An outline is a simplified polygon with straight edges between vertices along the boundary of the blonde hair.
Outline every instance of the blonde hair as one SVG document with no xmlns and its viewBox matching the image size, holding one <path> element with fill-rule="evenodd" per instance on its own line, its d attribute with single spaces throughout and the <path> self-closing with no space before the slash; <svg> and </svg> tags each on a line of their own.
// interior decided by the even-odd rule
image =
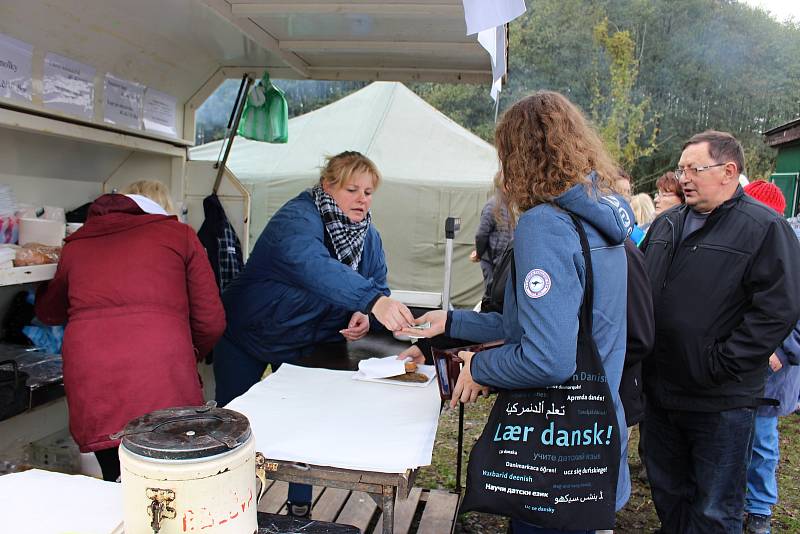
<svg viewBox="0 0 800 534">
<path fill-rule="evenodd" d="M 337 155 L 326 158 L 326 164 L 322 169 L 319 181 L 320 185 L 327 184 L 334 189 L 344 186 L 355 172 L 366 172 L 372 174 L 373 178 L 373 187 L 377 188 L 381 180 L 381 176 L 374 162 L 362 154 L 356 151 L 346 151 Z"/>
<path fill-rule="evenodd" d="M 141 180 L 130 184 L 123 190 L 123 194 L 136 194 L 144 196 L 152 200 L 161 206 L 168 214 L 174 214 L 175 210 L 170 196 L 170 192 L 167 186 L 163 182 L 152 180 Z"/>
<path fill-rule="evenodd" d="M 655 206 L 651 197 L 648 194 L 640 193 L 632 196 L 630 204 L 635 216 L 636 223 L 640 226 L 647 224 L 653 221 L 655 217 Z"/>
<path fill-rule="evenodd" d="M 504 190 L 507 200 L 521 213 L 538 204 L 550 202 L 575 185 L 581 183 L 588 185 L 587 175 L 594 171 L 597 175 L 595 185 L 600 193 L 610 193 L 617 176 L 617 167 L 605 149 L 600 138 L 577 107 L 561 94 L 549 91 L 540 91 L 517 102 L 504 113 L 495 130 L 495 143 L 502 168 Z"/>
</svg>

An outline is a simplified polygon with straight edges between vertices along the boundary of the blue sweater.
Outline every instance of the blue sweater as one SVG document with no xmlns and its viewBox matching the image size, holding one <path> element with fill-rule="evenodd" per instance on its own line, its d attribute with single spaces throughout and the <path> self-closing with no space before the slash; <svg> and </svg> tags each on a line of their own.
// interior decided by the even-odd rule
<svg viewBox="0 0 800 534">
<path fill-rule="evenodd" d="M 253 357 L 266 362 L 283 362 L 301 355 L 316 344 L 344 340 L 338 331 L 346 327 L 353 311 L 368 313 L 379 296 L 389 294 L 386 280 L 387 270 L 380 236 L 374 226 L 369 226 L 358 271 L 353 270 L 332 255 L 326 244 L 324 225 L 311 195 L 306 191 L 286 203 L 271 219 L 259 238 L 242 273 L 225 289 L 222 298 L 227 318 L 226 338 Z"/>
<path fill-rule="evenodd" d="M 481 342 L 504 338 L 504 346 L 475 354 L 470 370 L 477 383 L 507 389 L 518 389 L 562 384 L 575 372 L 579 311 L 583 296 L 585 266 L 578 234 L 568 213 L 550 204 L 540 204 L 521 215 L 514 235 L 515 251 L 516 287 L 512 287 L 511 276 L 506 287 L 503 313 L 480 314 L 468 311 L 454 311 L 451 316 L 448 334 L 453 337 Z M 590 246 L 594 272 L 593 336 L 607 375 L 621 434 L 622 447 L 617 492 L 617 510 L 624 505 L 630 495 L 630 482 L 627 464 L 627 428 L 618 390 L 625 358 L 626 330 L 627 263 L 623 243 L 631 228 L 632 215 L 628 206 L 617 197 L 601 199 L 584 185 L 576 185 L 556 199 L 555 204 L 574 213 L 583 220 Z M 546 272 L 551 283 L 548 291 L 525 284 L 526 277 L 535 270 Z"/>
</svg>

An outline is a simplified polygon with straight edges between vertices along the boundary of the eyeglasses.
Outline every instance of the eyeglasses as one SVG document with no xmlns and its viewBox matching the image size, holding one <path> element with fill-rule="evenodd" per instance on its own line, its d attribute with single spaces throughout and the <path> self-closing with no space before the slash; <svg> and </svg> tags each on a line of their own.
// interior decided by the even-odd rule
<svg viewBox="0 0 800 534">
<path fill-rule="evenodd" d="M 666 192 L 662 193 L 657 191 L 654 195 L 654 199 L 663 198 L 672 196 L 676 196 L 677 198 L 677 194 L 673 192 Z"/>
<path fill-rule="evenodd" d="M 716 167 L 723 166 L 727 164 L 727 162 L 710 165 L 693 167 L 680 168 L 680 166 L 674 170 L 674 174 L 679 180 L 685 175 L 692 177 L 696 177 L 700 173 Z"/>
</svg>

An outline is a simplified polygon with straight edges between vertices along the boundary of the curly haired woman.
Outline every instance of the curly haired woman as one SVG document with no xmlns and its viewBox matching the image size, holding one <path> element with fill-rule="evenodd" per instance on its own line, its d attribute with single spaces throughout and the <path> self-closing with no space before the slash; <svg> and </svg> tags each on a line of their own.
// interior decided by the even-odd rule
<svg viewBox="0 0 800 534">
<path fill-rule="evenodd" d="M 600 139 L 578 108 L 557 92 L 541 91 L 521 100 L 508 109 L 496 129 L 495 142 L 502 168 L 504 196 L 519 217 L 514 233 L 516 275 L 508 278 L 502 314 L 436 310 L 417 319 L 417 323 L 432 322 L 431 328 L 422 332 L 429 336 L 443 334 L 480 343 L 503 338 L 505 345 L 478 353 L 460 352 L 464 364 L 453 393 L 453 402 L 473 402 L 491 387 L 506 390 L 521 390 L 561 385 L 576 373 L 580 316 L 587 281 L 594 285 L 591 334 L 606 374 L 614 411 L 610 418 L 617 423 L 621 436 L 618 476 L 606 482 L 617 490 L 613 509 L 620 509 L 629 498 L 630 484 L 626 458 L 626 430 L 624 413 L 618 392 L 625 357 L 626 259 L 623 243 L 631 228 L 633 218 L 625 201 L 612 193 L 618 169 L 607 154 Z M 549 524 L 535 525 L 511 518 L 514 534 L 558 532 Z M 580 239 L 579 224 L 586 233 L 593 274 L 591 281 L 586 279 L 587 268 Z M 564 483 L 576 481 L 565 477 Z"/>
</svg>

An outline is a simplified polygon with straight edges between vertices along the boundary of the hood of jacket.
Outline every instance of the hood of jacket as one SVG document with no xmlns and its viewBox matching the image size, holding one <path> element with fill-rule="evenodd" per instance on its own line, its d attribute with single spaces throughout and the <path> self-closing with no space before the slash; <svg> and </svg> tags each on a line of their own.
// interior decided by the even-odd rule
<svg viewBox="0 0 800 534">
<path fill-rule="evenodd" d="M 633 228 L 633 214 L 629 205 L 621 196 L 614 194 L 600 195 L 594 187 L 582 183 L 574 186 L 556 198 L 553 202 L 563 209 L 573 213 L 586 222 L 590 224 L 612 244 L 620 244 L 629 236 Z M 589 177 L 594 184 L 596 174 L 592 173 Z"/>
<path fill-rule="evenodd" d="M 66 238 L 64 242 L 70 242 L 75 240 L 96 237 L 122 232 L 139 226 L 170 219 L 178 220 L 175 216 L 151 214 L 145 213 L 134 200 L 125 195 L 119 194 L 104 194 L 94 201 L 89 208 L 86 223 L 77 231 Z"/>
</svg>

